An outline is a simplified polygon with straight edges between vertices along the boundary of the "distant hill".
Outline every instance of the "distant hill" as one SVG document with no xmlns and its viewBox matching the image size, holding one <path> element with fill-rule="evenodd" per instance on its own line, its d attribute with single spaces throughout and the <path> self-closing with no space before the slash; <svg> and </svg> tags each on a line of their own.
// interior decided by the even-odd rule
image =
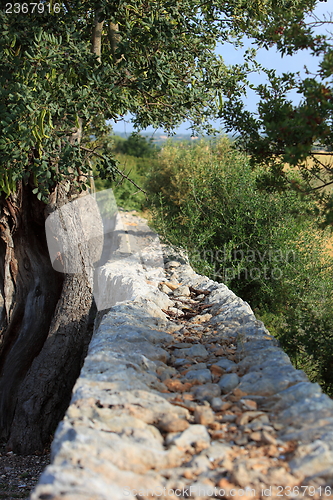
<svg viewBox="0 0 333 500">
<path fill-rule="evenodd" d="M 154 144 L 159 145 L 163 144 L 167 139 L 177 142 L 193 142 L 197 140 L 204 139 L 211 139 L 211 137 L 205 136 L 193 136 L 190 134 L 177 134 L 168 136 L 167 134 L 159 133 L 148 133 L 143 131 L 139 134 L 149 139 L 151 138 Z M 113 130 L 113 134 L 116 136 L 119 136 L 123 138 L 128 138 L 132 133 L 120 132 L 116 130 Z M 232 137 L 229 138 L 232 140 Z"/>
<path fill-rule="evenodd" d="M 159 144 L 164 142 L 169 139 L 173 140 L 174 141 L 190 141 L 199 139 L 199 137 L 192 137 L 191 134 L 178 134 L 170 136 L 166 134 L 160 133 L 150 133 L 146 132 L 142 131 L 144 132 L 140 132 L 140 134 L 148 139 L 152 139 L 154 143 Z M 114 129 L 113 133 L 114 135 L 119 136 L 123 138 L 128 138 L 131 134 L 132 133 L 120 132 Z"/>
</svg>

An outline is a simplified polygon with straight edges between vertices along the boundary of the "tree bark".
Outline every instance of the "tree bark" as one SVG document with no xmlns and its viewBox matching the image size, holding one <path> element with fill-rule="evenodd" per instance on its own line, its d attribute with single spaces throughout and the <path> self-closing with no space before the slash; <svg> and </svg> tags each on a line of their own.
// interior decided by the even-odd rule
<svg viewBox="0 0 333 500">
<path fill-rule="evenodd" d="M 95 13 L 94 28 L 93 27 L 92 40 L 92 51 L 97 57 L 99 62 L 101 62 L 101 52 L 102 34 L 104 22 L 104 20 L 100 21 L 101 9 L 97 9 Z"/>
<path fill-rule="evenodd" d="M 89 314 L 92 304 L 92 284 L 89 266 L 82 265 L 82 273 L 64 274 L 54 271 L 48 252 L 45 233 L 45 216 L 70 200 L 62 185 L 55 191 L 53 203 L 46 208 L 32 193 L 30 187 L 21 185 L 16 195 L 12 195 L 6 200 L 0 198 L 0 270 L 2 281 L 3 310 L 1 315 L 0 346 L 0 413 L 1 437 L 15 453 L 25 454 L 41 452 L 48 444 L 69 403 L 72 388 L 79 374 L 92 332 L 89 326 Z M 89 259 L 89 247 L 84 241 L 80 247 L 80 257 L 86 264 Z"/>
<path fill-rule="evenodd" d="M 111 22 L 109 22 L 108 27 L 108 36 L 110 41 L 111 51 L 114 59 L 115 61 L 115 56 L 117 48 L 121 38 L 119 32 L 119 25 Z"/>
</svg>

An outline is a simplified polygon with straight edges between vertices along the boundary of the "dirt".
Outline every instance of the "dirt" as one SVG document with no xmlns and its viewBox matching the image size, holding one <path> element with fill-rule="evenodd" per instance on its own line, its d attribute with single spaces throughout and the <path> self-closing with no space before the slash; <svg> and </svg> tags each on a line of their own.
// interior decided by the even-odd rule
<svg viewBox="0 0 333 500">
<path fill-rule="evenodd" d="M 23 500 L 28 498 L 31 492 L 37 483 L 40 476 L 44 469 L 50 462 L 50 457 L 49 453 L 42 455 L 31 455 L 23 456 L 17 455 L 12 452 L 7 452 L 4 448 L 0 448 L 0 499 L 13 500 Z"/>
</svg>

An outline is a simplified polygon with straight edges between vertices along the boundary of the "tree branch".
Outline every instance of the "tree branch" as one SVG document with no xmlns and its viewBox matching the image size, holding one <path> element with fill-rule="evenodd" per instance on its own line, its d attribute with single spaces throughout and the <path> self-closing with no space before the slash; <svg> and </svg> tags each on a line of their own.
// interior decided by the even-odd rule
<svg viewBox="0 0 333 500">
<path fill-rule="evenodd" d="M 93 27 L 92 40 L 92 52 L 96 55 L 99 62 L 100 64 L 101 60 L 101 46 L 102 32 L 104 21 L 99 22 L 98 19 L 101 9 L 97 9 L 95 13 L 94 28 Z"/>
<path fill-rule="evenodd" d="M 313 191 L 321 189 L 333 184 L 333 181 L 329 181 L 331 182 L 326 182 L 326 183 L 320 186 L 315 187 L 310 190 Z"/>
<path fill-rule="evenodd" d="M 114 167 L 117 173 L 130 182 L 139 190 L 146 195 L 146 199 L 148 199 L 147 197 L 147 193 L 123 172 L 119 169 L 116 167 Z M 81 146 L 80 149 L 81 149 L 90 153 L 100 158 L 105 160 L 105 157 L 91 149 Z"/>
<path fill-rule="evenodd" d="M 112 55 L 115 60 L 115 56 L 116 50 L 121 39 L 121 37 L 119 31 L 119 25 L 114 23 L 110 21 L 108 25 L 107 32 L 108 30 L 108 37 L 110 42 Z"/>
</svg>

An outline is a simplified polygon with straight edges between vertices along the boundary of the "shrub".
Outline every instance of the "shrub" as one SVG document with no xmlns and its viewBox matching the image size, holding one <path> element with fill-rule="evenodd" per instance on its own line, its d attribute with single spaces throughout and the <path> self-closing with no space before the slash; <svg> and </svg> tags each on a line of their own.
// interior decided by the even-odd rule
<svg viewBox="0 0 333 500">
<path fill-rule="evenodd" d="M 114 152 L 139 158 L 150 158 L 154 156 L 157 151 L 157 147 L 153 144 L 153 140 L 136 133 L 132 133 L 127 139 L 122 138 L 118 136 L 114 136 Z"/>
<path fill-rule="evenodd" d="M 132 134 L 127 140 L 117 136 L 108 137 L 109 141 L 108 147 L 114 154 L 114 156 L 118 163 L 118 168 L 123 172 L 140 187 L 144 184 L 146 177 L 148 171 L 153 168 L 157 149 L 151 141 L 137 134 Z M 98 191 L 104 189 L 112 188 L 118 205 L 127 210 L 136 210 L 141 211 L 144 207 L 146 203 L 146 196 L 132 183 L 128 180 L 118 175 L 115 181 L 101 179 L 97 175 L 96 170 L 94 170 L 95 186 Z"/>
<path fill-rule="evenodd" d="M 304 368 L 312 379 L 317 379 L 328 391 L 333 390 L 333 372 L 327 367 L 333 364 L 333 353 L 332 260 L 323 251 L 323 242 L 328 236 L 327 232 L 318 233 L 317 224 L 312 204 L 302 198 L 295 192 L 266 192 L 259 189 L 257 182 L 262 176 L 262 170 L 251 168 L 246 157 L 235 150 L 226 138 L 211 144 L 205 141 L 192 145 L 167 144 L 159 154 L 158 164 L 150 173 L 146 185 L 151 201 L 154 224 L 159 234 L 170 242 L 186 248 L 194 268 L 216 280 L 225 282 L 232 290 L 248 302 L 272 329 L 296 364 Z"/>
</svg>

